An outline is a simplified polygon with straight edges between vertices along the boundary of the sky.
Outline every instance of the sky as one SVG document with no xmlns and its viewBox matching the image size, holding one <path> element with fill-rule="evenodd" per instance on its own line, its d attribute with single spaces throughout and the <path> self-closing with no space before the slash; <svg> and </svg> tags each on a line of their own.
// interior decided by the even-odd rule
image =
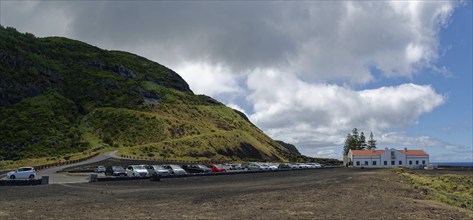
<svg viewBox="0 0 473 220">
<path fill-rule="evenodd" d="M 429 153 L 431 162 L 473 161 L 472 134 L 472 74 L 472 38 L 472 1 L 300 1 L 294 2 L 272 1 L 96 1 L 10 1 L 0 0 L 0 25 L 13 27 L 22 32 L 29 32 L 39 37 L 62 36 L 79 40 L 105 49 L 129 51 L 162 64 L 176 71 L 187 81 L 194 93 L 210 95 L 228 106 L 243 112 L 270 137 L 296 145 L 301 153 L 314 157 L 342 158 L 342 147 L 347 134 L 355 127 L 367 135 L 372 132 L 380 149 L 393 148 L 423 149 Z"/>
</svg>

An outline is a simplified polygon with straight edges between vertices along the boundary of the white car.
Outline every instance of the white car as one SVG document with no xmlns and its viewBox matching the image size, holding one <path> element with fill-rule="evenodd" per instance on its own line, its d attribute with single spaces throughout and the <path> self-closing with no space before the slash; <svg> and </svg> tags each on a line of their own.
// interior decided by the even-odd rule
<svg viewBox="0 0 473 220">
<path fill-rule="evenodd" d="M 266 166 L 268 170 L 278 170 L 278 167 L 272 164 L 266 163 L 268 164 L 262 164 L 265 168 Z"/>
<path fill-rule="evenodd" d="M 34 168 L 32 167 L 21 167 L 14 171 L 12 171 L 7 173 L 7 178 L 10 179 L 34 179 L 36 176 L 36 172 Z"/>
<path fill-rule="evenodd" d="M 105 173 L 106 169 L 105 166 L 98 166 L 96 170 L 96 173 Z"/>
<path fill-rule="evenodd" d="M 308 168 L 317 168 L 316 164 L 312 163 L 307 163 L 306 166 L 307 164 Z"/>
<path fill-rule="evenodd" d="M 187 173 L 183 168 L 177 165 L 163 165 L 164 168 L 169 170 L 172 173 L 170 174 L 177 175 L 186 175 Z"/>
<path fill-rule="evenodd" d="M 270 169 L 266 166 L 260 165 L 262 164 L 253 163 L 248 165 L 248 170 L 253 171 L 257 171 L 268 170 Z"/>
<path fill-rule="evenodd" d="M 141 165 L 131 165 L 126 168 L 126 172 L 127 176 L 132 177 L 144 177 L 149 176 L 148 170 L 144 167 Z"/>
</svg>

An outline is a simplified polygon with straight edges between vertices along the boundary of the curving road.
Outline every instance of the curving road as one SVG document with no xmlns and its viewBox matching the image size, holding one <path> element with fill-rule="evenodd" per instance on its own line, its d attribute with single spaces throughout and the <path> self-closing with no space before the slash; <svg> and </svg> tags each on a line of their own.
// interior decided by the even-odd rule
<svg viewBox="0 0 473 220">
<path fill-rule="evenodd" d="M 114 150 L 116 151 L 107 152 L 102 154 L 100 154 L 88 160 L 77 163 L 60 166 L 37 171 L 37 178 L 39 178 L 43 176 L 49 176 L 49 184 L 73 183 L 89 182 L 88 181 L 89 175 L 85 176 L 72 176 L 62 173 L 58 173 L 58 171 L 60 171 L 66 168 L 93 163 L 99 162 L 113 157 L 116 157 L 115 154 L 118 151 Z"/>
</svg>

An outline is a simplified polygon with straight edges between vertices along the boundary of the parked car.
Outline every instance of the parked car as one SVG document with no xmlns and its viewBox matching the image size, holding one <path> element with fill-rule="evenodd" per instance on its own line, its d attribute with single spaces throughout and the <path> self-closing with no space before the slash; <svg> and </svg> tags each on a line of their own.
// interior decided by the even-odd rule
<svg viewBox="0 0 473 220">
<path fill-rule="evenodd" d="M 228 170 L 232 170 L 232 168 L 231 164 L 226 163 L 224 164 L 216 164 L 220 167 L 222 167 L 227 171 Z"/>
<path fill-rule="evenodd" d="M 264 167 L 268 169 L 266 170 L 278 170 L 278 167 L 274 165 L 269 163 L 262 164 L 263 166 Z"/>
<path fill-rule="evenodd" d="M 270 169 L 266 166 L 260 165 L 262 164 L 255 163 L 251 163 L 249 164 L 248 165 L 248 170 L 253 171 L 260 171 L 267 170 Z"/>
<path fill-rule="evenodd" d="M 105 174 L 111 176 L 127 176 L 126 170 L 123 167 L 119 166 L 110 166 L 106 168 Z"/>
<path fill-rule="evenodd" d="M 302 163 L 294 163 L 293 166 L 297 169 L 304 169 L 309 168 L 306 164 Z"/>
<path fill-rule="evenodd" d="M 32 167 L 20 167 L 19 169 L 7 173 L 7 178 L 10 179 L 32 179 L 36 178 L 36 172 L 34 168 Z"/>
<path fill-rule="evenodd" d="M 143 165 L 140 165 L 148 171 L 148 176 L 150 176 L 156 173 L 155 172 L 155 171 L 152 165 L 141 164 Z"/>
<path fill-rule="evenodd" d="M 159 174 L 161 176 L 167 176 L 171 175 L 171 172 L 163 166 L 161 165 L 152 165 L 153 169 L 155 174 Z"/>
<path fill-rule="evenodd" d="M 98 166 L 96 169 L 96 173 L 105 173 L 106 171 L 106 170 L 105 166 Z"/>
<path fill-rule="evenodd" d="M 199 164 L 191 164 L 189 165 L 183 165 L 182 168 L 187 171 L 185 172 L 192 173 L 211 173 L 212 171 L 211 169 L 203 165 Z"/>
<path fill-rule="evenodd" d="M 149 176 L 148 170 L 144 167 L 141 165 L 131 165 L 126 168 L 126 172 L 127 176 L 134 177 L 144 177 Z"/>
<path fill-rule="evenodd" d="M 171 174 L 176 175 L 186 175 L 187 173 L 186 171 L 179 166 L 177 165 L 163 165 L 163 167 L 169 170 Z"/>
<path fill-rule="evenodd" d="M 231 164 L 232 171 L 233 170 L 242 170 L 243 168 L 242 164 Z"/>
<path fill-rule="evenodd" d="M 293 166 L 291 164 L 285 163 L 281 163 L 283 164 L 279 164 L 278 167 L 280 170 L 288 170 L 293 169 Z"/>
<path fill-rule="evenodd" d="M 313 168 L 311 169 L 316 168 L 317 168 L 315 164 L 311 163 L 308 163 L 306 164 L 307 168 Z"/>
<path fill-rule="evenodd" d="M 307 165 L 311 166 L 309 167 L 312 168 L 322 168 L 322 166 L 318 163 L 308 163 Z"/>
<path fill-rule="evenodd" d="M 213 171 L 211 172 L 224 172 L 227 170 L 223 167 L 215 164 L 207 164 L 209 165 L 205 165 Z"/>
</svg>

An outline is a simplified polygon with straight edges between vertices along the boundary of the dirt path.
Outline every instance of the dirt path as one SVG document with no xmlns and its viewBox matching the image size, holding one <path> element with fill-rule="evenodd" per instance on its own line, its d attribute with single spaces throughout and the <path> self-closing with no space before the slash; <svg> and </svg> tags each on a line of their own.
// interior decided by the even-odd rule
<svg viewBox="0 0 473 220">
<path fill-rule="evenodd" d="M 0 187 L 0 219 L 157 219 L 332 219 L 473 219 L 473 212 L 463 209 L 446 205 L 438 202 L 423 200 L 424 194 L 413 189 L 391 170 L 365 170 L 345 168 L 325 169 L 291 171 L 285 172 L 245 174 L 238 175 L 164 179 L 160 182 L 152 182 L 145 180 L 72 184 L 20 187 Z"/>
</svg>

